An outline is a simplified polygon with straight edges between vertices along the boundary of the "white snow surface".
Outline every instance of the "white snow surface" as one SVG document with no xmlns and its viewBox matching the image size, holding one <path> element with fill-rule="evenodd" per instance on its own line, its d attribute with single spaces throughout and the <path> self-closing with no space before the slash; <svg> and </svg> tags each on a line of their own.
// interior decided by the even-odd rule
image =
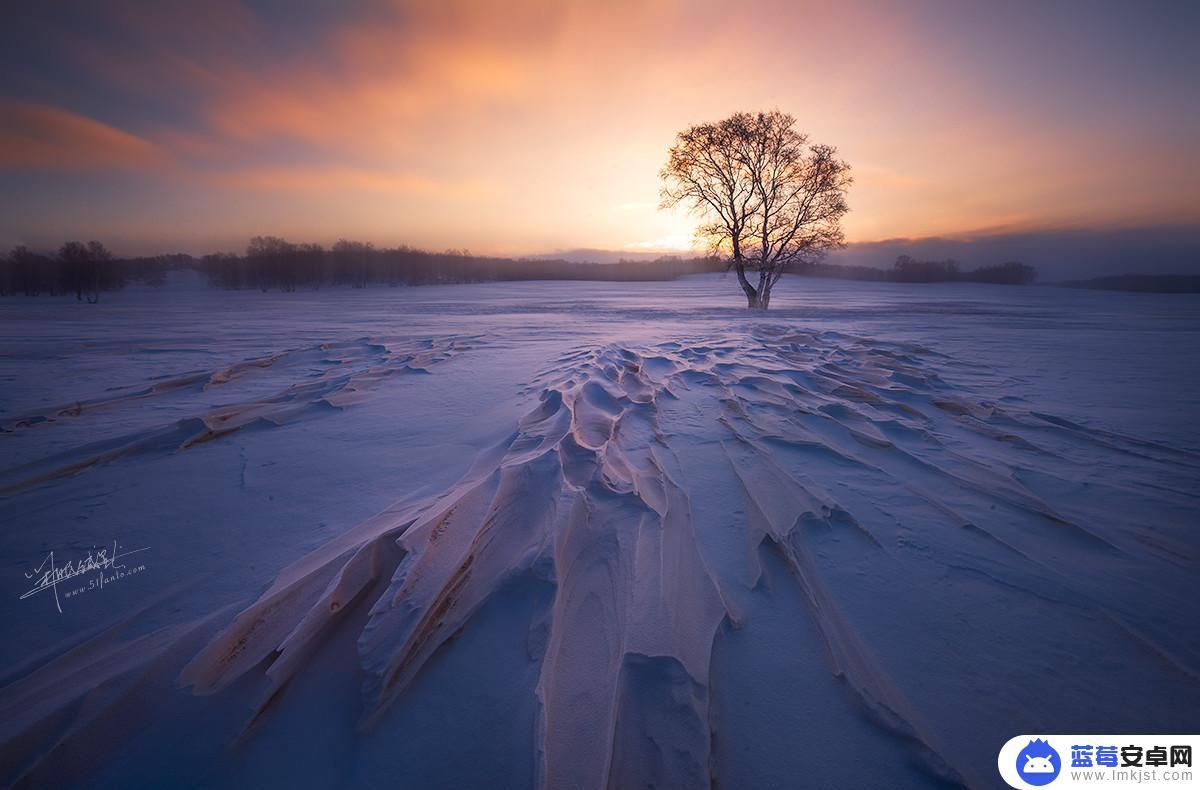
<svg viewBox="0 0 1200 790">
<path fill-rule="evenodd" d="M 4 639 L 0 645 L 0 784 L 33 787 L 675 788 L 1000 786 L 995 753 L 1014 734 L 1065 732 L 1194 732 L 1200 729 L 1200 298 L 974 285 L 909 286 L 785 278 L 768 313 L 747 313 L 730 278 L 704 275 L 666 284 L 524 283 L 272 293 L 214 291 L 182 283 L 105 295 L 97 306 L 50 299 L 0 299 L 0 511 Z M 23 599 L 31 572 L 52 550 L 60 564 L 117 541 L 145 570 L 57 603 L 49 590 Z"/>
</svg>

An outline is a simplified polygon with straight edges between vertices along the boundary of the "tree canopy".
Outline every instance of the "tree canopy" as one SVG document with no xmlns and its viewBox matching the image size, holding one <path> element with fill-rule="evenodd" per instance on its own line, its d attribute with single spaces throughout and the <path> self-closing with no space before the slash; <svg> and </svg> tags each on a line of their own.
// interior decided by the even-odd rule
<svg viewBox="0 0 1200 790">
<path fill-rule="evenodd" d="M 838 159 L 835 147 L 810 143 L 807 135 L 795 129 L 795 117 L 778 111 L 752 113 L 738 112 L 719 122 L 694 125 L 678 134 L 661 174 L 663 207 L 683 206 L 704 219 L 697 232 L 714 251 L 728 256 L 751 308 L 769 308 L 771 291 L 784 272 L 794 265 L 816 262 L 828 250 L 845 244 L 840 222 L 848 209 L 846 194 L 852 180 L 848 163 Z M 746 272 L 758 272 L 757 284 L 752 283 Z"/>
</svg>

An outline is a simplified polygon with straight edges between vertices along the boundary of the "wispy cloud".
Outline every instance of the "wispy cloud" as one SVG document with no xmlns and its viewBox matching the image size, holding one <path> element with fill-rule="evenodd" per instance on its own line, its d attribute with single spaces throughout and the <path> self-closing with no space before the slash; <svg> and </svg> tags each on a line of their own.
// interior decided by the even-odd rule
<svg viewBox="0 0 1200 790">
<path fill-rule="evenodd" d="M 107 124 L 62 108 L 26 102 L 0 101 L 0 167 L 30 169 L 67 170 L 122 169 L 150 169 L 162 167 L 167 161 L 166 153 L 149 141 Z"/>
</svg>

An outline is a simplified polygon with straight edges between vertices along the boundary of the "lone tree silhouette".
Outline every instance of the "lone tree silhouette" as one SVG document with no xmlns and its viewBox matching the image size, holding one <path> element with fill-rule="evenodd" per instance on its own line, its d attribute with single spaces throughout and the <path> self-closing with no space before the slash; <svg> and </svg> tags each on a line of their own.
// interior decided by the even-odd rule
<svg viewBox="0 0 1200 790">
<path fill-rule="evenodd" d="M 808 136 L 794 129 L 795 117 L 778 111 L 735 114 L 718 122 L 695 125 L 679 133 L 663 170 L 662 206 L 669 209 L 682 204 L 705 220 L 697 231 L 715 253 L 728 255 L 751 309 L 768 309 L 773 287 L 790 266 L 817 262 L 827 250 L 845 245 L 840 221 L 848 209 L 845 193 L 852 182 L 849 164 L 837 158 L 835 147 L 809 143 Z M 758 272 L 757 285 L 746 274 Z"/>
</svg>

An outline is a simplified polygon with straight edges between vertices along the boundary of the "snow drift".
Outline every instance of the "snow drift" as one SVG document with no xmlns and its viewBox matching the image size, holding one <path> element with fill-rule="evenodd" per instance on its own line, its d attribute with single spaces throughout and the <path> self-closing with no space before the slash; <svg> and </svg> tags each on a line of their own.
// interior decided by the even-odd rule
<svg viewBox="0 0 1200 790">
<path fill-rule="evenodd" d="M 353 717 L 326 722 L 365 744 L 393 731 L 396 706 L 487 609 L 525 583 L 550 594 L 519 611 L 535 713 L 528 757 L 535 785 L 553 788 L 745 786 L 773 785 L 798 771 L 818 786 L 994 785 L 994 747 L 1012 732 L 1133 727 L 1187 730 L 1200 706 L 1200 644 L 1186 620 L 1196 592 L 1196 522 L 1200 455 L 1189 449 L 1078 423 L 1011 396 L 991 398 L 947 379 L 972 367 L 930 347 L 787 323 L 757 323 L 663 333 L 633 342 L 576 343 L 542 365 L 519 398 L 523 413 L 500 441 L 477 449 L 465 472 L 441 489 L 405 498 L 286 566 L 252 604 L 128 636 L 124 622 L 19 676 L 3 690 L 4 781 L 34 785 L 87 777 L 86 756 L 117 746 L 136 721 L 154 724 L 132 701 L 178 682 L 188 693 L 168 698 L 172 716 L 204 718 L 203 710 L 228 709 L 208 760 L 251 745 L 284 722 L 308 692 L 304 677 L 316 672 L 354 679 Z M 6 470 L 0 479 L 10 492 L 47 484 L 136 453 L 180 453 L 258 423 L 283 427 L 315 407 L 353 410 L 384 376 L 465 364 L 495 341 L 444 337 L 323 343 L 88 401 L 83 413 L 187 390 L 239 386 L 248 395 L 190 419 L 67 448 Z M 296 363 L 324 370 L 281 387 L 254 387 L 255 374 Z M 794 752 L 745 758 L 777 728 L 791 735 Z M 10 430 L 44 430 L 47 421 L 74 419 L 65 407 L 11 421 Z M 470 710 L 453 709 L 427 719 L 427 726 L 447 739 Z M 432 786 L 456 769 L 426 765 L 411 774 Z M 1134 686 L 1141 708 L 1095 691 Z M 494 660 L 482 651 L 470 657 L 479 667 Z"/>
</svg>

